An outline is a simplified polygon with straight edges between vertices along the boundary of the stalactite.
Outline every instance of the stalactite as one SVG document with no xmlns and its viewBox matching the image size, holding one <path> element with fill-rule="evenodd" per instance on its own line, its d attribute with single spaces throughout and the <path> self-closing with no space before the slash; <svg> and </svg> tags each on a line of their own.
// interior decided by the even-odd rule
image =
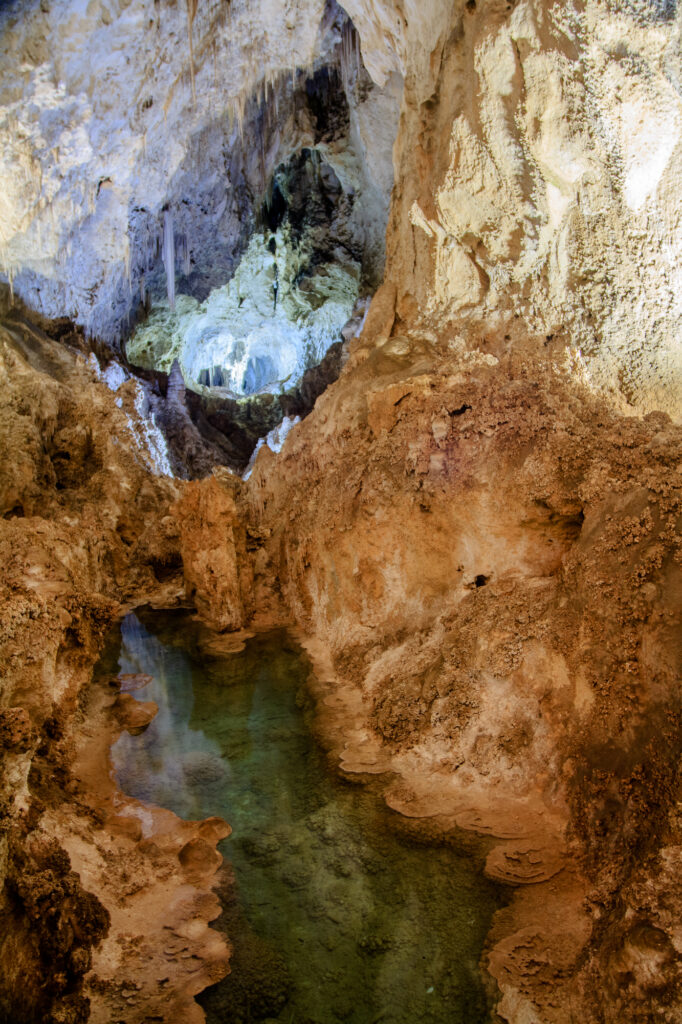
<svg viewBox="0 0 682 1024">
<path fill-rule="evenodd" d="M 342 29 L 340 51 L 340 67 L 343 86 L 347 96 L 360 70 L 361 64 L 360 42 L 359 35 L 350 21 L 346 21 Z"/>
<path fill-rule="evenodd" d="M 176 254 L 182 264 L 183 276 L 188 277 L 191 271 L 190 246 L 187 234 L 177 235 L 176 242 Z"/>
<path fill-rule="evenodd" d="M 164 215 L 163 246 L 163 260 L 166 273 L 167 291 L 168 299 L 171 310 L 175 309 L 175 247 L 173 217 L 171 210 L 165 210 Z"/>
<path fill-rule="evenodd" d="M 246 100 L 243 92 L 237 97 L 236 108 L 237 124 L 238 126 L 240 142 L 243 146 L 244 138 L 244 120 Z"/>
<path fill-rule="evenodd" d="M 265 136 L 264 115 L 258 120 L 259 142 L 260 143 L 259 150 L 261 186 L 261 191 L 265 190 L 267 184 L 266 173 L 265 144 Z"/>
</svg>

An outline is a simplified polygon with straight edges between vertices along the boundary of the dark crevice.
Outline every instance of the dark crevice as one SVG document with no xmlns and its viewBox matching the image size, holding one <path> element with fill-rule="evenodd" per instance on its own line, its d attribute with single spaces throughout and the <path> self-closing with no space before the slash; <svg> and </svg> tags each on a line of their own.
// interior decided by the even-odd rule
<svg viewBox="0 0 682 1024">
<path fill-rule="evenodd" d="M 471 410 L 471 406 L 465 403 L 458 408 L 449 412 L 450 417 L 456 417 L 462 415 L 466 412 Z"/>
<path fill-rule="evenodd" d="M 167 582 L 176 577 L 181 575 L 183 570 L 183 560 L 181 556 L 178 552 L 172 552 L 163 558 L 158 558 L 151 560 L 149 564 L 156 580 L 161 583 Z"/>
<path fill-rule="evenodd" d="M 489 581 L 491 577 L 489 575 L 477 574 L 471 582 L 465 585 L 465 589 L 473 590 L 481 588 L 486 585 Z"/>
</svg>

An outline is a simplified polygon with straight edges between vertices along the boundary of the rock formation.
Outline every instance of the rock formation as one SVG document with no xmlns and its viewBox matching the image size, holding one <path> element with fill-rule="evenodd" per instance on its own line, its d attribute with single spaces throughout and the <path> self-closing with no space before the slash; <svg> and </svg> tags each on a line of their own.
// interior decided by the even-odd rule
<svg viewBox="0 0 682 1024">
<path fill-rule="evenodd" d="M 132 708 L 121 680 L 92 679 L 108 624 L 135 605 L 189 603 L 215 632 L 282 624 L 297 629 L 316 666 L 318 726 L 344 774 L 383 776 L 387 804 L 438 835 L 469 829 L 495 838 L 485 871 L 515 888 L 513 901 L 496 917 L 481 964 L 495 990 L 497 1019 L 511 1024 L 678 1021 L 682 1012 L 680 753 L 682 448 L 680 336 L 680 13 L 672 0 L 469 0 L 457 2 L 279 0 L 181 3 L 38 1 L 6 4 L 0 15 L 1 259 L 19 307 L 6 304 L 0 329 L 1 693 L 0 1016 L 12 1021 L 201 1020 L 192 996 L 226 972 L 229 950 L 208 924 L 219 912 L 211 887 L 225 822 L 186 823 L 123 798 L 107 775 L 107 748 L 118 729 L 143 729 L 153 707 Z M 175 383 L 163 409 L 159 386 L 106 362 L 150 299 L 160 304 L 167 289 L 160 228 L 172 209 L 176 293 L 197 303 L 230 280 L 256 232 L 270 181 L 297 153 L 318 148 L 354 201 L 351 217 L 367 287 L 381 283 L 342 360 L 340 338 L 333 371 L 263 405 L 262 436 L 284 415 L 310 414 L 289 430 L 278 454 L 263 444 L 246 482 L 224 465 L 245 466 L 256 440 L 247 404 L 228 408 Z M 337 133 L 338 107 L 318 85 L 334 67 L 346 97 L 344 133 Z M 54 317 L 69 317 L 93 337 L 53 324 Z M 170 456 L 156 429 L 166 416 Z"/>
</svg>

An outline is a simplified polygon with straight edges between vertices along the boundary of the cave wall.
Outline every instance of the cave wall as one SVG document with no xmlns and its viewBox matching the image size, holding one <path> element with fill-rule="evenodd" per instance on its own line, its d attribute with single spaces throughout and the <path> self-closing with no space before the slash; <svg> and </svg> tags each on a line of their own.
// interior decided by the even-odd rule
<svg viewBox="0 0 682 1024">
<path fill-rule="evenodd" d="M 674 3 L 601 0 L 556 5 L 537 0 L 417 4 L 384 0 L 348 0 L 344 7 L 360 34 L 363 61 L 374 83 L 369 101 L 353 106 L 352 135 L 361 152 L 365 221 L 385 202 L 393 177 L 390 155 L 403 80 L 405 87 L 396 153 L 396 187 L 388 236 L 388 279 L 397 286 L 397 313 L 406 320 L 418 315 L 490 334 L 489 344 L 503 345 L 508 323 L 518 312 L 542 334 L 572 348 L 577 368 L 623 409 L 680 411 L 679 254 L 682 243 L 674 189 L 680 173 L 680 15 Z M 5 271 L 29 305 L 47 315 L 71 315 L 93 333 L 117 339 L 136 305 L 144 246 L 160 224 L 162 206 L 187 193 L 189 181 L 215 235 L 227 238 L 217 262 L 227 268 L 243 240 L 235 226 L 245 213 L 238 178 L 257 179 L 264 156 L 238 144 L 240 122 L 249 123 L 248 105 L 294 69 L 311 69 L 339 39 L 330 29 L 340 10 L 321 1 L 198 3 L 192 26 L 194 85 L 191 74 L 186 5 L 57 2 L 6 5 L 0 17 L 0 113 L 2 204 L 0 251 Z M 198 251 L 206 237 L 185 213 Z M 294 135 L 283 117 L 284 148 L 291 148 Z M 285 156 L 272 138 L 273 162 Z"/>
<path fill-rule="evenodd" d="M 219 912 L 218 899 L 210 894 L 215 844 L 228 833 L 222 822 L 188 824 L 163 811 L 153 812 L 117 794 L 108 755 L 109 745 L 134 719 L 133 699 L 105 681 L 92 685 L 93 669 L 105 646 L 107 628 L 132 602 L 172 604 L 183 591 L 183 564 L 176 517 L 171 513 L 181 487 L 157 469 L 139 406 L 140 382 L 128 380 L 115 393 L 86 359 L 20 317 L 3 318 L 0 322 L 0 552 L 3 568 L 0 584 L 0 881 L 0 1020 L 22 1024 L 145 1019 L 165 1012 L 171 1020 L 202 1021 L 193 994 L 225 973 L 229 950 L 207 925 Z M 200 846 L 205 852 L 209 878 L 187 865 L 187 852 Z M 170 969 L 178 980 L 171 995 L 158 981 Z M 86 991 L 92 968 L 99 977 L 94 991 Z M 192 938 L 182 937 L 191 919 Z M 142 829 L 155 840 L 145 845 Z"/>
<path fill-rule="evenodd" d="M 679 629 L 680 493 L 676 474 L 679 433 L 667 417 L 678 418 L 681 380 L 676 274 L 670 254 L 677 250 L 679 13 L 670 5 L 483 3 L 450 6 L 347 5 L 362 38 L 364 64 L 377 80 L 396 70 L 405 78 L 384 281 L 340 380 L 319 399 L 312 416 L 290 434 L 280 455 L 260 454 L 247 489 L 248 514 L 261 525 L 260 585 L 264 603 L 274 580 L 317 657 L 341 766 L 350 773 L 395 772 L 388 804 L 437 828 L 474 827 L 501 840 L 486 866 L 490 876 L 524 886 L 491 935 L 486 964 L 501 988 L 496 1012 L 502 1021 L 673 1021 L 679 1016 L 681 959 L 676 944 L 677 887 L 672 878 L 682 849 L 677 812 L 680 783 Z"/>
<path fill-rule="evenodd" d="M 490 877 L 519 888 L 492 931 L 483 962 L 497 983 L 496 1012 L 508 1024 L 569 1024 L 579 1017 L 601 1022 L 676 1020 L 682 1004 L 682 957 L 677 950 L 678 887 L 672 878 L 682 855 L 679 815 L 682 714 L 678 682 L 682 665 L 679 641 L 682 492 L 675 472 L 680 456 L 681 430 L 663 413 L 623 417 L 567 370 L 559 371 L 537 336 L 516 334 L 514 349 L 504 357 L 445 343 L 420 327 L 379 341 L 367 328 L 341 376 L 319 399 L 311 415 L 291 432 L 278 456 L 263 448 L 242 496 L 254 543 L 254 607 L 269 609 L 279 595 L 308 642 L 321 681 L 321 715 L 343 772 L 382 776 L 388 805 L 440 836 L 468 828 L 496 839 L 485 868 Z"/>
<path fill-rule="evenodd" d="M 5 276 L 29 307 L 46 316 L 70 316 L 90 333 L 116 345 L 126 333 L 146 290 L 160 292 L 163 209 L 170 209 L 194 256 L 187 284 L 202 300 L 213 285 L 227 281 L 252 229 L 253 213 L 276 167 L 301 148 L 316 145 L 316 124 L 295 97 L 316 68 L 342 60 L 344 12 L 331 0 L 300 3 L 199 3 L 191 25 L 192 60 L 185 3 L 74 3 L 6 4 L 0 14 L 0 51 L 4 67 L 0 88 L 0 194 L 0 263 Z M 396 74 L 380 89 L 371 80 L 350 63 L 347 86 L 352 98 L 351 147 L 332 130 L 320 141 L 326 158 L 346 186 L 357 191 L 356 227 L 366 234 L 373 285 L 382 271 L 384 234 L 392 176 L 391 150 L 395 136 L 401 82 Z"/>
<path fill-rule="evenodd" d="M 220 110 L 241 117 L 246 100 L 265 75 L 312 64 L 324 5 L 319 0 L 303 7 L 255 9 L 247 5 L 200 5 L 193 27 L 196 70 L 194 103 L 190 79 L 187 16 L 185 4 L 159 5 L 152 1 L 138 4 L 15 4 L 3 10 L 3 178 L 6 207 L 3 246 L 7 271 L 16 270 L 15 287 L 30 305 L 49 315 L 59 308 L 98 333 L 111 334 L 129 305 L 128 269 L 132 256 L 128 234 L 129 210 L 142 206 L 159 212 L 167 199 L 168 185 L 184 161 L 191 137 Z M 272 37 L 267 28 L 276 20 L 285 30 Z M 17 164 L 25 171 L 16 176 Z"/>
<path fill-rule="evenodd" d="M 549 4 L 529 1 L 432 6 L 428 25 L 418 11 L 405 9 L 406 28 L 394 20 L 392 40 L 407 78 L 396 161 L 396 190 L 389 233 L 388 278 L 397 284 L 397 313 L 408 320 L 417 316 L 495 336 L 502 346 L 511 320 L 519 315 L 541 335 L 570 345 L 591 384 L 608 389 L 620 408 L 662 409 L 679 416 L 681 391 L 679 251 L 682 243 L 677 199 L 681 168 L 680 15 L 674 4 L 626 3 Z M 366 63 L 380 78 L 386 69 L 374 65 L 369 50 L 378 27 L 368 25 L 369 14 L 347 5 L 361 32 Z"/>
</svg>

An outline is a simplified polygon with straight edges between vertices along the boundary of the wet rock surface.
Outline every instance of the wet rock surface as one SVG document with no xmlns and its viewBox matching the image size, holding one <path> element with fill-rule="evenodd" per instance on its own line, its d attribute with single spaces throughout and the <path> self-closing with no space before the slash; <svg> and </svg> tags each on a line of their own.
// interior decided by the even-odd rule
<svg viewBox="0 0 682 1024">
<path fill-rule="evenodd" d="M 290 433 L 279 456 L 261 449 L 248 485 L 228 474 L 188 485 L 151 475 L 150 454 L 139 447 L 116 397 L 84 361 L 34 328 L 25 336 L 11 323 L 3 348 L 14 414 L 3 421 L 7 433 L 3 535 L 6 551 L 4 656 L 12 683 L 3 717 L 7 787 L 3 812 L 22 849 L 31 830 L 64 848 L 84 887 L 113 917 L 107 939 L 83 932 L 101 982 L 84 992 L 78 971 L 46 996 L 41 1011 L 90 998 L 92 1019 L 108 1019 L 114 997 L 129 1016 L 156 1004 L 160 974 L 147 974 L 144 991 L 116 988 L 110 969 L 132 918 L 112 913 L 120 892 L 154 893 L 145 858 L 171 857 L 171 876 L 197 887 L 215 881 L 210 837 L 160 821 L 152 827 L 174 839 L 148 840 L 138 815 L 117 811 L 96 827 L 73 806 L 74 793 L 97 815 L 102 797 L 82 792 L 83 770 L 71 771 L 84 742 L 73 702 L 86 682 L 104 625 L 124 602 L 190 600 L 217 629 L 295 621 L 306 634 L 321 686 L 315 691 L 320 729 L 346 774 L 366 777 L 391 772 L 388 805 L 441 837 L 461 827 L 498 839 L 487 861 L 491 876 L 519 887 L 515 899 L 495 919 L 484 961 L 501 989 L 497 1012 L 511 1021 L 535 1011 L 546 1021 L 564 1021 L 567 1004 L 597 1013 L 594 992 L 613 993 L 606 1012 L 639 1020 L 676 1015 L 675 875 L 680 845 L 674 809 L 678 794 L 679 710 L 676 705 L 679 529 L 679 430 L 663 413 L 640 420 L 621 417 L 568 374 L 525 355 L 521 343 L 505 363 L 480 350 L 410 332 L 391 336 L 383 345 L 353 342 L 350 361 L 304 422 Z M 14 937 L 2 952 L 39 971 L 25 905 L 12 896 L 10 879 L 4 898 Z M 121 871 L 104 882 L 92 844 L 121 845 Z M 211 765 L 197 760 L 187 770 L 204 787 L 217 777 Z M 226 959 L 207 943 L 205 985 Z M 59 408 L 70 410 L 67 431 L 59 437 Z M 87 470 L 69 475 L 66 454 Z M 84 557 L 84 542 L 110 555 Z M 189 1008 L 180 971 L 175 991 Z M 396 560 L 387 575 L 386 551 Z M 274 1004 L 286 986 L 273 987 Z"/>
<path fill-rule="evenodd" d="M 107 626 L 125 604 L 140 597 L 173 604 L 183 591 L 177 529 L 168 514 L 179 492 L 176 483 L 158 472 L 135 407 L 135 391 L 112 392 L 82 356 L 49 338 L 38 326 L 11 320 L 0 325 L 0 371 L 4 385 L 0 418 L 0 547 L 3 563 L 0 642 L 3 680 L 0 732 L 2 736 L 2 791 L 0 806 L 3 885 L 0 897 L 0 1018 L 9 1021 L 143 1020 L 161 1003 L 174 1019 L 197 1017 L 192 995 L 226 970 L 227 948 L 206 926 L 220 910 L 209 890 L 214 870 L 189 877 L 177 854 L 198 836 L 213 846 L 226 834 L 224 825 L 206 834 L 167 815 L 140 820 L 135 802 L 122 802 L 110 780 L 107 749 L 120 727 L 122 708 L 108 678 L 95 692 L 88 688 Z M 185 928 L 189 914 L 201 924 L 197 933 L 159 963 L 159 952 L 173 928 Z M 195 957 L 193 971 L 169 998 L 161 984 L 164 976 L 185 972 L 181 950 Z M 155 709 L 133 714 L 122 715 L 128 727 L 143 728 Z"/>
</svg>

